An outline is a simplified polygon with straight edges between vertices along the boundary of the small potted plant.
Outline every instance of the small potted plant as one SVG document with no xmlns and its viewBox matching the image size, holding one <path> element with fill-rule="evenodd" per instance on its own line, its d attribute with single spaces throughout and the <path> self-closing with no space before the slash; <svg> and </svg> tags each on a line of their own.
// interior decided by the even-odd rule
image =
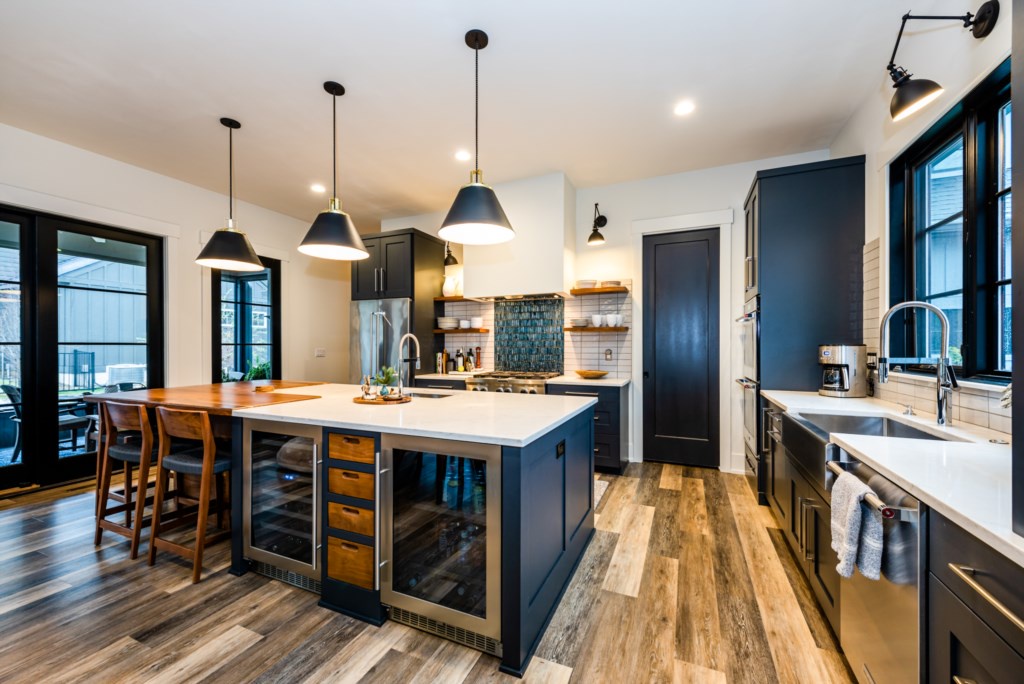
<svg viewBox="0 0 1024 684">
<path fill-rule="evenodd" d="M 393 367 L 383 366 L 374 378 L 374 383 L 380 387 L 378 394 L 381 398 L 387 398 L 391 393 L 390 387 L 397 379 L 397 372 Z"/>
</svg>

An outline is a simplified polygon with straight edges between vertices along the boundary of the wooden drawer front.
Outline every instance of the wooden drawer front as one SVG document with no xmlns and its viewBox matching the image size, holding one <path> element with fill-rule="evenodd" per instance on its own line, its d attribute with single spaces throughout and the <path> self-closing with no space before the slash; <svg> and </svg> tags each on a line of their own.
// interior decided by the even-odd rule
<svg viewBox="0 0 1024 684">
<path fill-rule="evenodd" d="M 328 523 L 330 527 L 371 537 L 375 537 L 374 511 L 353 506 L 328 501 Z"/>
<path fill-rule="evenodd" d="M 375 497 L 373 474 L 331 467 L 328 476 L 329 491 L 334 494 L 348 496 L 373 501 Z"/>
<path fill-rule="evenodd" d="M 928 660 L 929 682 L 952 682 L 957 681 L 982 683 L 1005 684 L 1020 682 L 1024 666 L 1024 659 L 1006 643 L 940 581 L 933 574 L 929 574 L 928 611 Z"/>
<path fill-rule="evenodd" d="M 374 583 L 373 567 L 374 557 L 373 547 L 328 536 L 327 561 L 327 574 L 330 578 L 372 590 Z"/>
<path fill-rule="evenodd" d="M 375 442 L 373 437 L 338 434 L 329 434 L 329 458 L 372 464 L 375 463 Z"/>
<path fill-rule="evenodd" d="M 950 564 L 975 569 L 974 573 L 967 572 L 967 576 L 1010 612 L 1024 621 L 1024 594 L 1019 590 L 1024 584 L 1024 569 L 940 515 L 933 512 L 929 526 L 929 569 L 958 598 L 969 607 L 1004 640 L 1020 653 L 1024 653 L 1024 631 L 1006 617 L 974 587 L 950 568 Z"/>
</svg>

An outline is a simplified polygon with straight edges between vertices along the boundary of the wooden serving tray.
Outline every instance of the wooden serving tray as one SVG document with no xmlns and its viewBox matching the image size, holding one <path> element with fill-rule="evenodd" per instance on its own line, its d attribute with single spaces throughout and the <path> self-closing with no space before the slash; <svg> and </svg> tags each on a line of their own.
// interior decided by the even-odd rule
<svg viewBox="0 0 1024 684">
<path fill-rule="evenodd" d="M 368 405 L 403 404 L 411 401 L 412 397 L 408 396 L 404 396 L 400 399 L 396 400 L 385 400 L 381 398 L 370 400 L 364 399 L 361 397 L 354 397 L 353 399 L 354 403 Z"/>
</svg>

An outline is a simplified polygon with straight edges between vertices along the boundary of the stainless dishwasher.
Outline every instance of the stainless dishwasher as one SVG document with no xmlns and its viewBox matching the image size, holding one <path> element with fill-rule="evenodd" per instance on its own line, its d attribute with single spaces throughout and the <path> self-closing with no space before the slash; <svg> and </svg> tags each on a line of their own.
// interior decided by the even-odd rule
<svg viewBox="0 0 1024 684">
<path fill-rule="evenodd" d="M 864 504 L 882 512 L 884 541 L 880 580 L 869 580 L 856 570 L 851 578 L 840 580 L 840 640 L 851 669 L 861 684 L 902 684 L 920 681 L 920 609 L 922 605 L 920 576 L 921 562 L 921 509 L 919 501 L 871 468 L 837 448 L 838 460 L 828 461 L 828 489 L 842 470 L 850 472 L 869 485 L 876 495 L 865 500 Z"/>
</svg>

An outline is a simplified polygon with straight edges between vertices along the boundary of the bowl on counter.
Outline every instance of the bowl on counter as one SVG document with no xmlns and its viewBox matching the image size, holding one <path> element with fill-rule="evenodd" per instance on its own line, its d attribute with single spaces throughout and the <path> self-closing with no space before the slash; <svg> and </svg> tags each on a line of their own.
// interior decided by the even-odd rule
<svg viewBox="0 0 1024 684">
<path fill-rule="evenodd" d="M 595 288 L 597 284 L 597 280 L 576 280 L 576 289 L 591 289 Z"/>
<path fill-rule="evenodd" d="M 574 318 L 569 321 L 571 327 L 582 328 L 589 327 L 590 323 L 590 318 Z"/>
<path fill-rule="evenodd" d="M 604 377 L 608 375 L 608 371 L 596 370 L 575 370 L 577 375 L 584 379 L 599 379 Z"/>
</svg>

